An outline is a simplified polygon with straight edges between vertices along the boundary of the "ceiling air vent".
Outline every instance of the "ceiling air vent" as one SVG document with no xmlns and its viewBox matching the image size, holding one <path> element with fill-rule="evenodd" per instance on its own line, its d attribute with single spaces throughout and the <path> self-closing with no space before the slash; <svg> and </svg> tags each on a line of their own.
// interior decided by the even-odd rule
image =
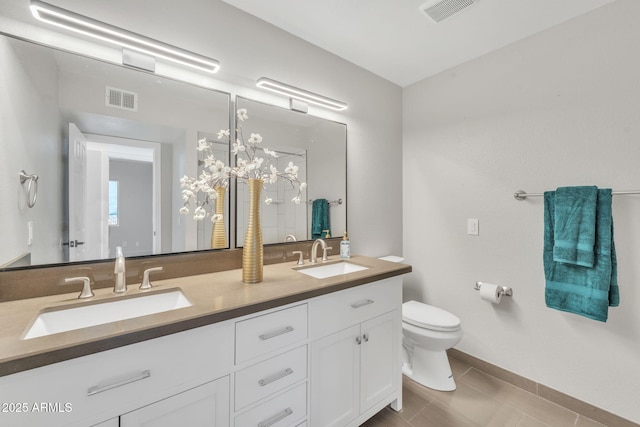
<svg viewBox="0 0 640 427">
<path fill-rule="evenodd" d="M 476 3 L 479 0 L 432 0 L 422 5 L 420 9 L 435 22 L 439 23 L 461 12 L 465 9 Z"/>
<path fill-rule="evenodd" d="M 137 112 L 138 104 L 138 97 L 137 93 L 132 92 L 112 87 L 106 86 L 106 94 L 105 98 L 106 106 Z"/>
</svg>

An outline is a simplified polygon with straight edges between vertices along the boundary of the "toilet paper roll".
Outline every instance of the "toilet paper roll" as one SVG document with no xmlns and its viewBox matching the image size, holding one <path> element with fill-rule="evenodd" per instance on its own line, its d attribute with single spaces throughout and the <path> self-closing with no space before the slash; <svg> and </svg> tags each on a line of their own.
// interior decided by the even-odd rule
<svg viewBox="0 0 640 427">
<path fill-rule="evenodd" d="M 482 283 L 479 291 L 481 299 L 491 302 L 496 304 L 500 302 L 502 298 L 502 293 L 500 293 L 502 287 L 494 284 L 488 283 Z"/>
</svg>

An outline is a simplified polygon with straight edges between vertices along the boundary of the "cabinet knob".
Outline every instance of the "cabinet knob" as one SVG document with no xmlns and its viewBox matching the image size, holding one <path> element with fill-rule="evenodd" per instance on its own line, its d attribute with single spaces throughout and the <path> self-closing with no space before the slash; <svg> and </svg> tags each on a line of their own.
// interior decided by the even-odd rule
<svg viewBox="0 0 640 427">
<path fill-rule="evenodd" d="M 357 344 L 360 345 L 362 341 L 360 336 L 357 336 L 356 339 L 355 338 Z"/>
</svg>

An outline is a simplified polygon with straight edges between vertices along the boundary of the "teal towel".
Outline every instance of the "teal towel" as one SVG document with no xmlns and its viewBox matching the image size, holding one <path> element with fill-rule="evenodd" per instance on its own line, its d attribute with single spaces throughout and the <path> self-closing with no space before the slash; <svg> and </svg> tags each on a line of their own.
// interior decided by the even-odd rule
<svg viewBox="0 0 640 427">
<path fill-rule="evenodd" d="M 329 205 L 327 199 L 317 199 L 313 201 L 312 208 L 312 233 L 311 237 L 314 239 L 325 237 L 326 233 L 323 234 L 323 230 L 330 230 L 329 209 Z"/>
<path fill-rule="evenodd" d="M 555 197 L 554 228 L 554 238 L 553 257 L 554 261 L 589 267 L 593 267 L 596 224 L 596 209 L 598 190 L 595 186 L 561 187 L 556 190 Z"/>
<path fill-rule="evenodd" d="M 604 322 L 608 319 L 608 306 L 619 306 L 619 288 L 617 282 L 617 265 L 613 233 L 613 225 L 610 189 L 600 189 L 597 193 L 595 222 L 594 245 L 594 261 L 592 267 L 554 261 L 554 250 L 556 210 L 558 205 L 556 192 L 545 192 L 544 197 L 545 210 L 544 215 L 544 267 L 546 283 L 545 292 L 546 305 L 551 308 L 573 313 Z"/>
</svg>

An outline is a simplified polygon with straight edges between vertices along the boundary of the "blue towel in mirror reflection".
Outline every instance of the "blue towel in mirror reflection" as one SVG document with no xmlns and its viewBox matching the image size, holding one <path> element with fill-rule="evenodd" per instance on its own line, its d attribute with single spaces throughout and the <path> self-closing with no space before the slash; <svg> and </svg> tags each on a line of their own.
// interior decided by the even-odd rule
<svg viewBox="0 0 640 427">
<path fill-rule="evenodd" d="M 546 283 L 545 292 L 545 300 L 548 307 L 577 314 L 593 319 L 605 322 L 608 316 L 608 306 L 619 306 L 619 290 L 617 282 L 617 264 L 613 234 L 612 201 L 611 189 L 597 189 L 597 187 L 562 187 L 554 191 L 544 192 L 544 267 Z"/>
<path fill-rule="evenodd" d="M 327 199 L 314 199 L 312 206 L 312 233 L 311 235 L 312 239 L 322 238 L 326 235 L 326 231 L 323 234 L 323 230 L 331 230 L 330 229 L 329 208 L 329 204 Z"/>
</svg>

